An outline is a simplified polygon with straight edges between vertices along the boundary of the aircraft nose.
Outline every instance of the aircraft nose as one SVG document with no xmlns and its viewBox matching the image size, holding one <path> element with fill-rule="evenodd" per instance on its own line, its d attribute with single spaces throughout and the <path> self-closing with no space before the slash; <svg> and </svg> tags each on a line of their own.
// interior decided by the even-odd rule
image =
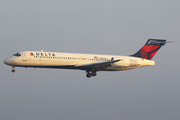
<svg viewBox="0 0 180 120">
<path fill-rule="evenodd" d="M 5 63 L 3 64 L 10 65 L 10 59 L 5 59 L 3 62 Z"/>
</svg>

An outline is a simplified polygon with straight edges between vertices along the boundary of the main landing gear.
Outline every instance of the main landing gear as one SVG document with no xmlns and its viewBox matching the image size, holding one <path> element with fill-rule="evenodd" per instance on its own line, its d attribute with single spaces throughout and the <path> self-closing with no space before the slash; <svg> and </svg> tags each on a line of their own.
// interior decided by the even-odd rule
<svg viewBox="0 0 180 120">
<path fill-rule="evenodd" d="M 16 67 L 12 66 L 13 69 L 11 71 L 13 74 L 15 72 L 15 68 Z"/>
<path fill-rule="evenodd" d="M 96 76 L 97 75 L 96 71 L 91 71 L 93 72 L 87 71 L 85 72 L 87 73 L 86 76 L 88 78 L 90 78 L 92 76 Z"/>
</svg>

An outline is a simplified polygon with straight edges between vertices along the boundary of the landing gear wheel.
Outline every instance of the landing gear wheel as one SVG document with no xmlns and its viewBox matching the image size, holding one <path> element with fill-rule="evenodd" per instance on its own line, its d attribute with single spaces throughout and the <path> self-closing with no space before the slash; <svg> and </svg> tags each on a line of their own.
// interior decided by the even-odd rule
<svg viewBox="0 0 180 120">
<path fill-rule="evenodd" d="M 92 76 L 96 76 L 97 75 L 96 72 L 92 72 Z"/>
<path fill-rule="evenodd" d="M 14 69 L 11 70 L 13 74 L 15 71 L 15 69 Z"/>
<path fill-rule="evenodd" d="M 86 76 L 88 78 L 90 78 L 92 75 L 89 73 L 87 73 Z"/>
</svg>

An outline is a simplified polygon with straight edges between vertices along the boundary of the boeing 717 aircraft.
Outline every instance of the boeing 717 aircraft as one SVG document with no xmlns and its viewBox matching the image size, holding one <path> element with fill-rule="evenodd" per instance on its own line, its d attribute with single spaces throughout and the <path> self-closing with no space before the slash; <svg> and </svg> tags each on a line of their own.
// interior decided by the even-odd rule
<svg viewBox="0 0 180 120">
<path fill-rule="evenodd" d="M 12 67 L 12 71 L 14 74 L 15 70 L 15 67 L 32 67 L 36 69 L 37 68 L 48 68 L 67 69 L 82 70 L 86 71 L 86 75 L 89 79 L 92 76 L 96 76 L 98 71 L 120 71 L 138 68 L 140 67 L 149 66 L 155 65 L 155 61 L 150 60 L 153 58 L 153 57 L 161 47 L 167 43 L 166 40 L 154 39 L 149 39 L 143 47 L 136 53 L 132 55 L 127 56 L 109 55 L 89 54 L 85 54 L 67 53 L 51 52 L 35 51 L 27 51 L 19 52 L 15 54 L 11 57 L 7 59 L 4 60 L 4 63 Z"/>
</svg>

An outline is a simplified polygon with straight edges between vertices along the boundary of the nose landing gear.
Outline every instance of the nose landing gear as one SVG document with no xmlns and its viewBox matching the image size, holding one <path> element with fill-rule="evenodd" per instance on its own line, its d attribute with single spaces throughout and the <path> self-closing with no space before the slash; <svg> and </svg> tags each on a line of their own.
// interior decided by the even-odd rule
<svg viewBox="0 0 180 120">
<path fill-rule="evenodd" d="M 13 69 L 11 71 L 13 74 L 15 72 L 15 68 L 16 67 L 12 66 Z"/>
<path fill-rule="evenodd" d="M 11 71 L 12 71 L 13 74 L 15 71 L 14 67 Z"/>
</svg>

